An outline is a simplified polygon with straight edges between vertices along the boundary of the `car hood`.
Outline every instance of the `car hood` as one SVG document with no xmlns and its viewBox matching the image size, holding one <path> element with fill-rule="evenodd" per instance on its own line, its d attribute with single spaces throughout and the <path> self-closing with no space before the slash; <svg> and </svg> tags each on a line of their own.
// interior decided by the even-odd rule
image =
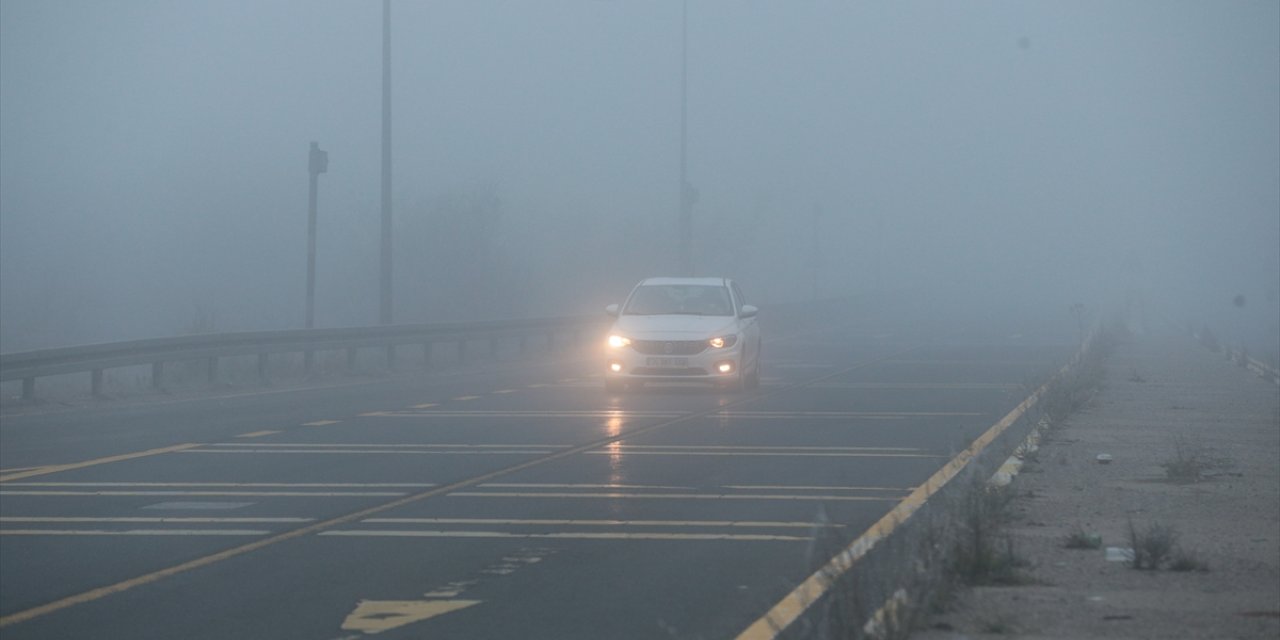
<svg viewBox="0 0 1280 640">
<path fill-rule="evenodd" d="M 659 340 L 696 340 L 735 332 L 736 328 L 735 318 L 728 316 L 663 315 L 623 315 L 614 323 L 614 331 L 629 338 Z"/>
</svg>

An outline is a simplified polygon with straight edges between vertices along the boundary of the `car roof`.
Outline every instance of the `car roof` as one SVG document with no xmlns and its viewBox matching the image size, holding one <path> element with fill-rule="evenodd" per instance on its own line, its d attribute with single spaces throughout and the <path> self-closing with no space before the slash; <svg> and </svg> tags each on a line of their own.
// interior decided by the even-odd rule
<svg viewBox="0 0 1280 640">
<path fill-rule="evenodd" d="M 694 285 L 725 286 L 729 280 L 722 277 L 652 277 L 639 282 L 639 286 L 654 285 Z"/>
</svg>

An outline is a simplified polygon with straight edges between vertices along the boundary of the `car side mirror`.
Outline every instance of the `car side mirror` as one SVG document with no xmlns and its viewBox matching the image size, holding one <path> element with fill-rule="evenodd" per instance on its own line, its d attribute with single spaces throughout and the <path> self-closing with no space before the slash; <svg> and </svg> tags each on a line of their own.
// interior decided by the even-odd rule
<svg viewBox="0 0 1280 640">
<path fill-rule="evenodd" d="M 758 313 L 758 308 L 752 305 L 743 305 L 741 311 L 740 316 L 743 318 L 748 318 L 755 317 Z"/>
<path fill-rule="evenodd" d="M 619 315 L 619 304 L 610 304 L 606 306 L 605 311 L 607 315 L 615 317 Z"/>
</svg>

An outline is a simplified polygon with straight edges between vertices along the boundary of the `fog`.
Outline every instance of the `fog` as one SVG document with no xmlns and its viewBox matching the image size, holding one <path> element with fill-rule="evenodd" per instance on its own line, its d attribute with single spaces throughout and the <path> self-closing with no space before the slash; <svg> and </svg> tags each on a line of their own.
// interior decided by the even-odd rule
<svg viewBox="0 0 1280 640">
<path fill-rule="evenodd" d="M 695 272 L 735 277 L 758 304 L 883 292 L 934 302 L 941 314 L 963 304 L 974 316 L 1060 313 L 1081 302 L 1093 310 L 1140 300 L 1154 325 L 1208 324 L 1228 338 L 1272 348 L 1280 339 L 1280 4 L 1273 2 L 1078 2 L 870 3 L 689 0 L 687 19 L 687 175 L 698 196 L 692 210 Z M 0 4 L 0 352 L 211 331 L 299 328 L 304 324 L 309 143 L 329 152 L 328 172 L 319 177 L 316 327 L 372 325 L 378 322 L 382 6 L 372 1 L 3 0 Z M 642 277 L 677 273 L 681 130 L 681 2 L 673 1 L 392 2 L 395 323 L 597 313 Z"/>
</svg>

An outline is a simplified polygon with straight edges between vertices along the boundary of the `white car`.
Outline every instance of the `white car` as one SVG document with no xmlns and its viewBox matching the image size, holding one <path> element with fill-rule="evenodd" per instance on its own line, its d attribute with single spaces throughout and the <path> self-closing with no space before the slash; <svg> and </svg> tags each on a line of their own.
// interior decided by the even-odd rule
<svg viewBox="0 0 1280 640">
<path fill-rule="evenodd" d="M 716 277 L 684 278 L 664 277 L 646 279 L 635 286 L 623 305 L 610 304 L 605 311 L 617 318 L 607 337 L 605 383 L 606 391 L 618 391 L 647 382 L 711 382 L 736 390 L 758 387 L 760 370 L 759 359 L 761 340 L 756 307 L 746 304 L 739 288 L 732 280 Z"/>
</svg>

